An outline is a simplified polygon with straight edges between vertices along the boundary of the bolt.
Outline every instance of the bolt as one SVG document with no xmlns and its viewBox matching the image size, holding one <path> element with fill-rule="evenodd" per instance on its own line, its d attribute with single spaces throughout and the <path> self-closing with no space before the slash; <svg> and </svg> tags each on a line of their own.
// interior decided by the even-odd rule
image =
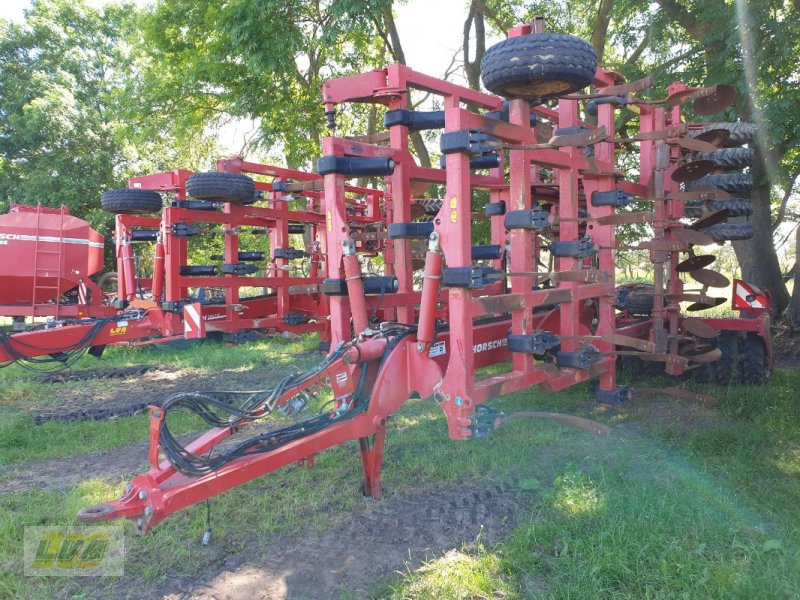
<svg viewBox="0 0 800 600">
<path fill-rule="evenodd" d="M 138 497 L 141 500 L 143 500 L 147 498 L 147 492 L 144 490 L 140 490 Z"/>
<path fill-rule="evenodd" d="M 129 494 L 130 494 L 133 489 L 132 485 L 131 484 L 127 484 L 124 489 L 124 491 L 122 495 L 123 497 Z"/>
<path fill-rule="evenodd" d="M 146 517 L 151 517 L 153 513 L 153 511 L 152 507 L 148 506 L 147 506 L 144 511 L 145 518 Z"/>
<path fill-rule="evenodd" d="M 424 343 L 422 342 L 418 342 L 417 346 L 417 350 L 420 352 L 423 352 L 425 347 Z"/>
<path fill-rule="evenodd" d="M 455 405 L 461 407 L 459 406 L 463 406 L 464 402 L 462 397 L 460 396 L 456 396 L 455 401 Z"/>
</svg>

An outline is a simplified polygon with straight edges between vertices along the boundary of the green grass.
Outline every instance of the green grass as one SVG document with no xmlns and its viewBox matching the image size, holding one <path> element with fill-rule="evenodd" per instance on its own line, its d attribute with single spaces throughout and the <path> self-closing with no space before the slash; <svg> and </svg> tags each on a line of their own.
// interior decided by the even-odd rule
<svg viewBox="0 0 800 600">
<path fill-rule="evenodd" d="M 592 415 L 616 428 L 610 440 L 598 440 L 583 432 L 540 421 L 512 421 L 486 439 L 456 443 L 447 439 L 445 419 L 433 401 L 408 401 L 389 422 L 383 484 L 394 493 L 412 492 L 427 485 L 518 478 L 534 498 L 510 534 L 493 547 L 477 542 L 445 553 L 420 566 L 409 565 L 404 575 L 376 583 L 375 598 L 794 598 L 800 593 L 800 417 L 796 398 L 800 374 L 778 371 L 767 388 L 698 388 L 720 400 L 717 409 L 692 409 L 693 425 L 668 418 L 652 419 L 646 399 L 613 413 Z M 21 541 L 25 525 L 73 524 L 76 510 L 119 494 L 124 482 L 99 481 L 87 472 L 86 479 L 62 492 L 44 491 L 0 495 L 0 597 L 102 597 L 127 588 L 134 597 L 138 586 L 177 578 L 190 581 L 216 569 L 225 559 L 253 546 L 265 554 L 274 540 L 312 528 L 319 531 L 332 526 L 359 503 L 360 466 L 354 442 L 320 454 L 313 470 L 294 465 L 212 499 L 213 544 L 204 548 L 199 541 L 206 526 L 204 504 L 174 514 L 146 537 L 137 537 L 126 523 L 126 574 L 123 582 L 21 577 Z M 147 436 L 146 418 L 131 417 L 109 422 L 33 427 L 21 433 L 0 424 L 0 458 L 15 463 L 26 455 L 45 457 L 116 447 Z M 283 365 L 317 343 L 313 338 L 305 341 L 267 340 L 246 348 L 203 347 L 169 357 L 175 368 L 210 370 L 242 366 L 226 353 L 239 354 L 238 360 Z M 557 395 L 531 390 L 492 403 L 504 411 L 526 408 L 587 414 L 593 408 L 583 385 Z M 21 420 L 28 405 L 51 400 L 26 377 L 14 385 L 28 385 L 42 397 L 14 398 L 6 403 Z M 123 349 L 109 361 L 155 362 L 160 354 Z M 685 415 L 686 400 L 654 400 L 666 414 Z"/>
<path fill-rule="evenodd" d="M 59 392 L 76 393 L 83 389 L 115 388 L 116 380 L 94 380 L 47 384 L 36 381 L 36 374 L 13 365 L 0 371 L 0 412 L 0 466 L 35 460 L 69 456 L 118 448 L 148 438 L 148 415 L 138 415 L 108 420 L 65 423 L 50 422 L 34 426 L 31 408 L 58 402 Z M 271 338 L 236 347 L 229 347 L 217 341 L 207 340 L 202 344 L 187 350 L 161 350 L 151 346 L 139 348 L 113 347 L 108 349 L 100 360 L 88 356 L 81 359 L 73 370 L 107 369 L 155 363 L 166 370 L 187 371 L 196 377 L 201 388 L 203 375 L 227 370 L 247 370 L 268 365 L 278 376 L 287 371 L 304 369 L 317 362 L 320 355 L 313 352 L 319 341 L 315 335 L 297 339 Z M 202 420 L 185 414 L 177 414 L 169 420 L 171 429 L 178 434 L 204 429 Z"/>
<path fill-rule="evenodd" d="M 451 554 L 411 572 L 376 593 L 376 597 L 407 598 L 724 598 L 800 598 L 800 446 L 799 373 L 777 372 L 767 388 L 705 388 L 719 398 L 719 404 L 698 427 L 655 425 L 643 418 L 647 411 L 635 408 L 613 419 L 637 426 L 616 434 L 616 443 L 602 445 L 590 456 L 573 455 L 573 461 L 554 461 L 560 474 L 544 483 L 542 492 L 511 535 L 492 548 L 482 547 Z M 458 568 L 458 576 L 444 576 Z"/>
</svg>

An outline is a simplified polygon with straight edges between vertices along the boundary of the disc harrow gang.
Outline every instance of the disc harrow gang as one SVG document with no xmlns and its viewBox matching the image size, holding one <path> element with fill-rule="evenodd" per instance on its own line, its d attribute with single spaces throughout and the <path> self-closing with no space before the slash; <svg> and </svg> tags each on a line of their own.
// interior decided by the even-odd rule
<svg viewBox="0 0 800 600">
<path fill-rule="evenodd" d="M 502 98 L 431 78 L 401 64 L 325 82 L 321 92 L 330 136 L 323 139 L 318 181 L 310 176 L 300 185 L 255 184 L 271 192 L 273 201 L 313 190 L 319 209 L 313 232 L 319 281 L 287 281 L 325 299 L 332 352 L 316 369 L 286 377 L 277 387 L 236 397 L 208 392 L 175 395 L 150 408 L 150 471 L 134 478 L 120 498 L 81 511 L 81 521 L 131 518 L 142 534 L 174 512 L 287 465 L 300 462 L 312 466 L 317 452 L 356 439 L 363 468 L 365 494 L 378 499 L 387 419 L 411 396 L 433 399 L 446 415 L 449 436 L 456 440 L 485 437 L 510 418 L 544 418 L 606 436 L 608 427 L 567 415 L 529 411 L 504 415 L 486 403 L 493 398 L 536 386 L 555 392 L 591 380 L 599 403 L 628 402 L 635 390 L 617 384 L 617 359 L 651 362 L 673 376 L 714 364 L 723 354 L 715 343 L 720 331 L 749 332 L 749 341 L 746 372 L 752 381 L 771 357 L 767 298 L 756 288 L 735 280 L 734 291 L 754 319 L 729 319 L 683 316 L 680 303 L 690 302 L 689 310 L 706 310 L 725 301 L 706 292 L 728 286 L 727 278 L 712 270 L 713 256 L 694 254 L 694 247 L 712 245 L 715 239 L 685 222 L 685 203 L 727 200 L 729 182 L 718 178 L 713 160 L 693 160 L 693 152 L 714 152 L 729 142 L 736 128 L 686 124 L 680 112 L 686 104 L 702 116 L 723 110 L 734 98 L 729 86 L 694 88 L 673 82 L 664 101 L 637 97 L 654 83 L 651 77 L 627 85 L 618 73 L 597 67 L 591 45 L 567 35 L 543 34 L 543 19 L 509 30 L 509 39 L 487 52 L 483 65 L 484 84 Z M 617 288 L 615 280 L 616 226 L 646 223 L 652 233 L 635 248 L 648 250 L 654 281 Z M 336 135 L 341 104 L 382 104 L 388 133 L 376 136 Z M 168 416 L 178 409 L 199 414 L 213 429 L 185 446 L 170 433 Z M 438 132 L 443 168 L 420 167 L 410 151 L 409 131 Z M 252 425 L 281 415 L 312 398 L 322 404 L 316 415 L 241 439 Z M 217 227 L 251 225 L 249 203 L 227 204 Z M 639 132 L 624 140 L 616 138 L 617 111 L 630 109 L 638 115 Z M 617 169 L 617 154 L 637 144 L 639 175 L 629 180 Z M 413 89 L 433 95 L 443 111 L 415 111 L 410 101 Z M 658 392 L 711 404 L 707 397 L 668 387 Z M 651 205 L 649 212 L 622 211 L 641 198 Z M 485 377 L 482 368 L 503 362 L 509 368 Z M 172 218 L 166 224 L 190 231 L 193 223 Z M 699 290 L 684 289 L 683 274 L 703 287 Z M 354 193 L 377 199 L 374 208 L 355 199 Z M 233 262 L 237 248 L 226 246 L 225 261 Z M 184 298 L 186 281 L 168 299 Z M 275 250 L 286 247 L 286 238 L 275 237 Z M 225 303 L 234 303 L 235 293 L 227 287 Z M 199 275 L 191 284 L 213 285 Z M 559 98 L 551 108 L 540 100 Z M 348 187 L 357 178 L 365 188 Z"/>
</svg>

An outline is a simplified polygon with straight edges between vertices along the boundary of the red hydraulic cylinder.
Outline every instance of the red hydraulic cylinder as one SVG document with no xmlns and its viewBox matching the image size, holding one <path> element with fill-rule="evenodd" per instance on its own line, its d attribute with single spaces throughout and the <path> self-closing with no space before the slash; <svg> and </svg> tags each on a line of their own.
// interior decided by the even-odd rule
<svg viewBox="0 0 800 600">
<path fill-rule="evenodd" d="M 351 241 L 345 249 L 345 253 L 343 257 L 343 263 L 348 294 L 355 336 L 357 336 L 368 328 L 368 310 L 361 273 L 360 265 Z"/>
<path fill-rule="evenodd" d="M 344 362 L 348 364 L 354 364 L 368 362 L 375 360 L 383 356 L 385 352 L 388 343 L 386 338 L 385 337 L 374 338 L 365 342 L 357 343 L 346 352 L 343 357 Z"/>
<path fill-rule="evenodd" d="M 133 253 L 133 249 L 131 243 L 127 240 L 122 240 L 119 250 L 122 268 L 120 275 L 121 286 L 124 291 L 124 300 L 135 300 L 136 290 L 135 263 Z"/>
<path fill-rule="evenodd" d="M 153 300 L 160 303 L 163 291 L 165 274 L 165 249 L 161 238 L 161 234 L 159 234 L 155 247 L 153 267 L 152 292 Z"/>
<path fill-rule="evenodd" d="M 434 340 L 436 311 L 442 274 L 443 255 L 439 250 L 438 233 L 434 232 L 431 236 L 429 250 L 426 255 L 423 278 L 419 319 L 417 337 L 419 351 L 425 351 Z"/>
</svg>

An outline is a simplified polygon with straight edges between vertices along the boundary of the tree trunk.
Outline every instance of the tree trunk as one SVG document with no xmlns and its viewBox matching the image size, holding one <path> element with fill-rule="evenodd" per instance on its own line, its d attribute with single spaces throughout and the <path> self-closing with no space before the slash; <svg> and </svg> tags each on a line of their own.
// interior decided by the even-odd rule
<svg viewBox="0 0 800 600">
<path fill-rule="evenodd" d="M 795 329 L 796 330 L 800 330 L 800 268 L 795 268 L 793 283 L 793 290 L 789 313 L 789 317 Z M 796 259 L 800 258 L 800 226 L 798 226 L 796 230 L 796 255 L 795 253 Z M 798 266 L 796 262 L 794 266 Z"/>
<path fill-rule="evenodd" d="M 388 36 L 390 51 L 398 63 L 405 65 L 406 60 L 395 21 L 394 20 L 391 6 L 387 6 L 382 15 L 382 21 L 385 28 L 385 40 Z M 421 132 L 417 131 L 409 132 L 409 138 L 414 151 L 418 159 L 420 166 L 427 168 L 431 168 L 431 159 L 423 138 Z"/>
<path fill-rule="evenodd" d="M 600 0 L 592 36 L 592 44 L 595 50 L 598 61 L 602 64 L 607 33 L 611 18 L 610 14 L 614 4 L 614 0 Z"/>
<path fill-rule="evenodd" d="M 485 53 L 485 42 L 484 3 L 479 0 L 473 0 L 470 5 L 469 12 L 463 28 L 463 57 L 464 69 L 470 89 L 480 90 L 480 65 Z M 473 24 L 475 31 L 475 56 L 474 60 L 470 60 L 470 36 Z"/>
<path fill-rule="evenodd" d="M 773 239 L 773 229 L 771 213 L 771 199 L 769 183 L 761 160 L 757 160 L 752 170 L 754 185 L 751 195 L 753 214 L 750 220 L 753 230 L 753 239 L 734 245 L 742 271 L 743 279 L 767 290 L 770 294 L 772 301 L 772 314 L 777 315 L 783 312 L 789 304 L 790 298 L 783 277 Z"/>
</svg>

